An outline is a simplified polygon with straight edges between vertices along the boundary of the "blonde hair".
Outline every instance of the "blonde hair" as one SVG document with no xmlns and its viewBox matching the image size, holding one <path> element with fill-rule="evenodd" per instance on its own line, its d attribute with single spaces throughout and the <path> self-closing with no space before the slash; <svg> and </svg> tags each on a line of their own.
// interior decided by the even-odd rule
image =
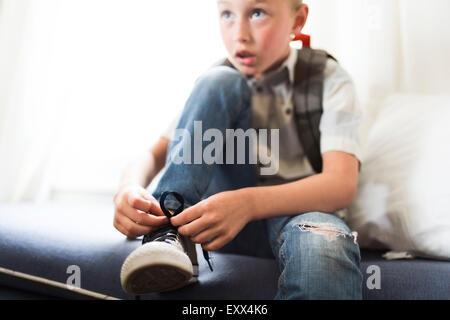
<svg viewBox="0 0 450 320">
<path fill-rule="evenodd" d="M 291 2 L 291 6 L 292 10 L 297 11 L 300 7 L 301 6 L 303 1 L 301 0 L 288 0 Z"/>
</svg>

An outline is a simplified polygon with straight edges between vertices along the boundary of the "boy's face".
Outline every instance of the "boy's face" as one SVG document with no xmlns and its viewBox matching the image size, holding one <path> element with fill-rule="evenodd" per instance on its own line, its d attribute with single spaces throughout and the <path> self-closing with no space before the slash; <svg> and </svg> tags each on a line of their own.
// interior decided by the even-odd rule
<svg viewBox="0 0 450 320">
<path fill-rule="evenodd" d="M 293 12 L 290 0 L 217 0 L 222 38 L 228 53 L 230 62 L 243 74 L 260 78 L 264 72 L 274 68 L 288 56 L 289 52 L 290 35 L 295 31 L 299 32 L 305 23 L 308 9 L 304 4 L 297 12 Z"/>
</svg>

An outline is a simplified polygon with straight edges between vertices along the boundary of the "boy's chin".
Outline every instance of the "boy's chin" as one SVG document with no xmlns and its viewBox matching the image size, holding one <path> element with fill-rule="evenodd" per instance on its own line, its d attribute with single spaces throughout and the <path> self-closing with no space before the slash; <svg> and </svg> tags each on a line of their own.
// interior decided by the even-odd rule
<svg viewBox="0 0 450 320">
<path fill-rule="evenodd" d="M 247 77 L 251 78 L 253 77 L 257 78 L 257 72 L 256 68 L 253 67 L 243 66 L 237 63 L 233 63 L 234 67 L 242 74 Z"/>
</svg>

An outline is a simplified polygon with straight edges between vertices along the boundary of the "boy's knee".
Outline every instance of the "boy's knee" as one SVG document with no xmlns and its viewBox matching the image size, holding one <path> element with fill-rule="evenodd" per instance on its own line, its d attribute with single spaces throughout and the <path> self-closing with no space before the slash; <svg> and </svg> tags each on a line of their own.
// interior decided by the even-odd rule
<svg viewBox="0 0 450 320">
<path fill-rule="evenodd" d="M 293 217 L 289 222 L 289 226 L 294 227 L 303 226 L 303 229 L 309 229 L 313 230 L 317 229 L 326 231 L 327 230 L 331 232 L 333 231 L 339 233 L 351 234 L 352 232 L 343 220 L 336 215 L 331 213 L 317 212 L 309 212 Z M 310 228 L 307 227 L 310 226 Z"/>
<path fill-rule="evenodd" d="M 196 83 L 197 86 L 205 87 L 214 90 L 218 90 L 229 93 L 235 92 L 242 95 L 251 93 L 245 78 L 240 72 L 230 67 L 226 66 L 217 66 L 212 68 L 199 77 Z"/>
<path fill-rule="evenodd" d="M 296 250 L 305 251 L 298 254 L 305 255 L 305 254 L 317 257 L 324 255 L 328 256 L 334 254 L 339 255 L 345 253 L 351 253 L 359 257 L 359 247 L 357 243 L 357 234 L 351 231 L 345 223 L 336 216 L 325 213 L 307 213 L 291 220 L 284 228 L 284 239 L 291 243 L 287 244 Z"/>
<path fill-rule="evenodd" d="M 299 231 L 299 241 L 307 245 L 306 247 L 311 251 L 311 255 L 318 256 L 325 256 L 329 257 L 335 255 L 341 256 L 350 252 L 357 253 L 358 249 L 358 246 L 356 242 L 356 235 L 345 231 L 330 225 L 324 224 L 303 223 L 296 226 Z"/>
</svg>

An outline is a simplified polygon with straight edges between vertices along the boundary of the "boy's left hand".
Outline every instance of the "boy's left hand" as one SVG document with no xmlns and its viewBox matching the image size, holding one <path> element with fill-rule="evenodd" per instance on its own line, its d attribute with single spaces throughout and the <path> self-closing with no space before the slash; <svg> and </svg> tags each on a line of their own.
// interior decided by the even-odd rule
<svg viewBox="0 0 450 320">
<path fill-rule="evenodd" d="M 179 226 L 178 231 L 181 234 L 189 237 L 194 242 L 202 244 L 202 248 L 206 250 L 218 250 L 233 239 L 251 219 L 252 209 L 251 202 L 246 199 L 246 192 L 242 192 L 243 189 L 239 190 L 221 192 L 211 196 L 188 208 L 170 220 L 174 226 Z"/>
</svg>

